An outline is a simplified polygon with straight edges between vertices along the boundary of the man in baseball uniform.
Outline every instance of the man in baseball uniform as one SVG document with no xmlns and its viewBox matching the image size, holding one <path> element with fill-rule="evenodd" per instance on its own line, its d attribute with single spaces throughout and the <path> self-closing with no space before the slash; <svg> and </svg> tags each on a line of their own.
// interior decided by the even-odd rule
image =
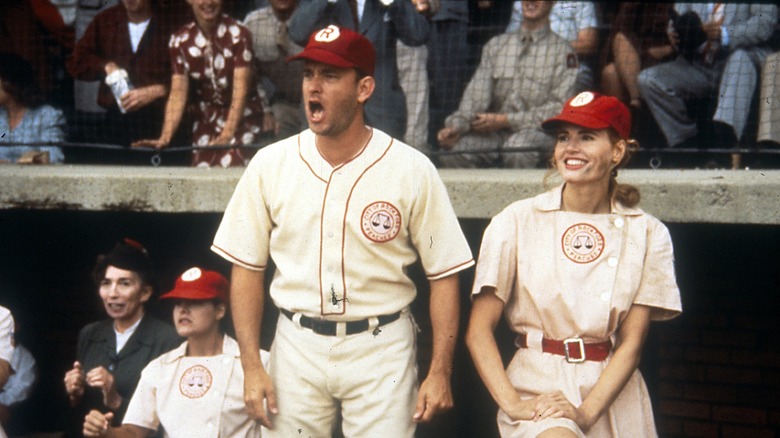
<svg viewBox="0 0 780 438">
<path fill-rule="evenodd" d="M 309 130 L 260 150 L 245 171 L 226 210 L 211 249 L 233 263 L 231 297 L 235 325 L 245 376 L 245 400 L 250 414 L 269 428 L 266 437 L 331 437 L 340 413 L 344 436 L 413 437 L 416 422 L 425 421 L 453 405 L 450 381 L 453 352 L 458 330 L 459 301 L 458 273 L 474 263 L 439 174 L 426 156 L 365 123 L 363 110 L 374 89 L 375 49 L 366 38 L 348 29 L 330 26 L 313 34 L 303 52 L 287 60 L 304 60 L 303 97 Z M 430 284 L 433 347 L 431 367 L 418 389 L 415 349 L 417 327 L 408 309 L 417 292 L 406 271 L 419 258 Z M 258 353 L 264 297 L 264 272 L 271 260 L 277 268 L 270 286 L 270 297 L 280 310 L 268 371 L 263 367 Z"/>
</svg>

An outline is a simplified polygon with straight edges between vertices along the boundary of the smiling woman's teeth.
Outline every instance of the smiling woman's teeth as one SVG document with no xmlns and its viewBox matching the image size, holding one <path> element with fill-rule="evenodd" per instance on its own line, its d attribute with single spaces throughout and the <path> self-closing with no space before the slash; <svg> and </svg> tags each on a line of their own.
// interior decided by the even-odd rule
<svg viewBox="0 0 780 438">
<path fill-rule="evenodd" d="M 581 165 L 585 164 L 585 161 L 577 159 L 567 159 L 565 162 L 566 164 L 571 165 Z"/>
</svg>

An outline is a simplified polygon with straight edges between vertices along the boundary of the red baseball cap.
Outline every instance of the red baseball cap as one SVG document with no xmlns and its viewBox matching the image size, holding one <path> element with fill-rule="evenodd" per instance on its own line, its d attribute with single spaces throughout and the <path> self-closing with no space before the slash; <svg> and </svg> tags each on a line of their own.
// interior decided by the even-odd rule
<svg viewBox="0 0 780 438">
<path fill-rule="evenodd" d="M 376 51 L 371 42 L 362 35 L 347 28 L 331 25 L 312 34 L 304 50 L 298 54 L 287 58 L 286 62 L 305 59 L 344 68 L 356 67 L 369 75 L 373 76 L 375 68 Z"/>
<path fill-rule="evenodd" d="M 612 128 L 624 139 L 629 139 L 631 128 L 631 116 L 627 107 L 615 97 L 603 95 L 594 92 L 583 91 L 566 102 L 560 114 L 543 122 L 541 127 L 545 130 L 552 130 L 561 123 L 569 123 L 591 129 L 601 129 Z"/>
<path fill-rule="evenodd" d="M 164 299 L 212 300 L 217 299 L 223 302 L 227 303 L 229 294 L 229 284 L 227 279 L 217 272 L 202 270 L 196 266 L 185 271 L 176 281 L 174 289 L 166 293 L 159 298 Z"/>
</svg>

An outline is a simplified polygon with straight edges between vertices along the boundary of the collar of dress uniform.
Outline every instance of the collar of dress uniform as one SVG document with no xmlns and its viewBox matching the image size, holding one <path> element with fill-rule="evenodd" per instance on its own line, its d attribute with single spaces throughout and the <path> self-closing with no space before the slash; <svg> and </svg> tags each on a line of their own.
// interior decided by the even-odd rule
<svg viewBox="0 0 780 438">
<path fill-rule="evenodd" d="M 186 356 L 188 342 L 184 341 L 180 346 L 166 354 L 162 355 L 160 358 L 165 363 L 171 363 Z M 239 348 L 237 342 L 233 338 L 226 334 L 225 333 L 223 340 L 223 349 L 222 354 L 236 357 L 240 357 Z"/>
<path fill-rule="evenodd" d="M 543 38 L 551 32 L 550 26 L 545 26 L 538 29 L 531 31 L 527 31 L 522 29 L 522 28 L 517 31 L 518 36 L 522 40 L 529 38 L 532 42 L 541 40 Z"/>
<path fill-rule="evenodd" d="M 562 184 L 542 194 L 535 198 L 534 203 L 535 208 L 541 211 L 557 211 L 561 210 L 563 184 Z M 618 214 L 626 216 L 635 216 L 642 215 L 643 211 L 641 209 L 634 207 L 627 207 L 613 199 L 611 209 L 611 214 Z"/>
</svg>

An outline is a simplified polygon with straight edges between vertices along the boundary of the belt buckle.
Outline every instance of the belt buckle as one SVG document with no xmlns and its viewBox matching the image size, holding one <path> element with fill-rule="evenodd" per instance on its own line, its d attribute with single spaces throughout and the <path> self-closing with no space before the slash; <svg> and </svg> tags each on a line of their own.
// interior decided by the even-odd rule
<svg viewBox="0 0 780 438">
<path fill-rule="evenodd" d="M 584 341 L 580 338 L 568 338 L 563 341 L 565 355 L 567 363 L 581 363 L 585 361 L 586 357 L 584 345 Z M 580 356 L 579 358 L 572 358 L 570 354 L 570 345 L 577 344 L 579 348 Z"/>
</svg>

